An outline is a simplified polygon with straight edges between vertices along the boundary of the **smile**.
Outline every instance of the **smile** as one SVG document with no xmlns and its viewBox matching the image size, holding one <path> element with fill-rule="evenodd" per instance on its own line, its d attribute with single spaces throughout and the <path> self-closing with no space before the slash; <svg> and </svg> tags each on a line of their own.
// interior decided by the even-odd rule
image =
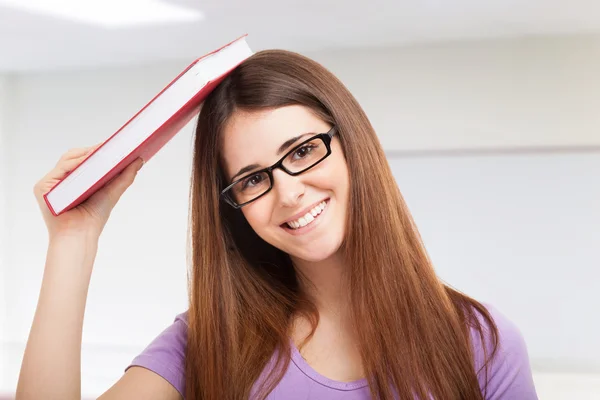
<svg viewBox="0 0 600 400">
<path fill-rule="evenodd" d="M 299 232 L 309 228 L 319 219 L 322 214 L 326 209 L 329 203 L 329 198 L 316 205 L 305 214 L 301 217 L 295 220 L 289 221 L 281 225 L 283 228 L 289 231 L 293 231 L 295 233 L 299 233 Z"/>
</svg>

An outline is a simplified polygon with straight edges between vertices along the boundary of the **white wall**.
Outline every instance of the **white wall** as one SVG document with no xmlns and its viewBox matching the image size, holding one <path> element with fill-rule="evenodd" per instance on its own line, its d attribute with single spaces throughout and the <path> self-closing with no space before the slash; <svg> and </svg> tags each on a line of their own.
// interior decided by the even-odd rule
<svg viewBox="0 0 600 400">
<path fill-rule="evenodd" d="M 10 94 L 10 90 L 9 77 L 0 74 L 0 388 L 5 387 L 5 366 L 3 362 L 6 350 L 4 345 L 7 327 L 6 312 L 7 306 L 6 289 L 9 285 L 5 279 L 5 271 L 8 265 L 7 260 L 7 248 L 6 243 L 8 230 L 7 227 L 6 215 L 8 211 L 7 203 L 6 182 L 8 164 L 6 158 L 7 149 L 8 107 L 8 101 Z"/>
<path fill-rule="evenodd" d="M 458 44 L 421 46 L 399 49 L 376 49 L 356 51 L 335 51 L 311 55 L 334 71 L 349 87 L 365 108 L 380 136 L 383 146 L 389 151 L 432 149 L 460 149 L 513 148 L 556 146 L 599 146 L 600 106 L 600 36 L 563 38 L 480 41 Z"/>
<path fill-rule="evenodd" d="M 599 146 L 600 81 L 592 74 L 600 69 L 600 38 L 485 42 L 401 49 L 350 50 L 309 54 L 337 73 L 364 106 L 388 152 L 460 149 L 507 149 L 537 147 Z M 133 187 L 123 196 L 103 234 L 88 297 L 84 334 L 82 377 L 84 394 L 95 396 L 119 377 L 128 362 L 187 306 L 185 248 L 188 185 L 193 122 L 142 169 Z M 7 160 L 13 173 L 4 177 L 10 205 L 5 215 L 9 235 L 2 241 L 9 261 L 3 271 L 9 301 L 5 334 L 7 361 L 6 381 L 9 388 L 16 383 L 20 359 L 34 313 L 42 276 L 47 236 L 30 188 L 68 148 L 95 144 L 112 133 L 186 65 L 187 61 L 144 67 L 22 75 L 14 78 L 7 146 Z M 572 397 L 549 397 L 558 392 L 557 382 L 566 382 L 562 388 L 574 383 L 572 378 L 552 379 L 539 375 L 548 399 Z M 587 395 L 600 397 L 600 390 Z M 594 374 L 587 382 L 597 382 Z"/>
</svg>

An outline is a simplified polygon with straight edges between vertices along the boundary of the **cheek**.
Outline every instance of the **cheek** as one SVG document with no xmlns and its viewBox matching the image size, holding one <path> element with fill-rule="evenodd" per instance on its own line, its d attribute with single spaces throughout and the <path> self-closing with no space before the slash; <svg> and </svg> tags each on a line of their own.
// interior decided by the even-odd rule
<svg viewBox="0 0 600 400">
<path fill-rule="evenodd" d="M 337 160 L 333 163 L 327 169 L 327 180 L 332 186 L 336 191 L 342 191 L 338 195 L 346 196 L 349 186 L 349 173 L 347 165 L 344 158 Z"/>
<path fill-rule="evenodd" d="M 242 209 L 243 214 L 251 227 L 261 237 L 266 228 L 270 225 L 272 212 L 271 211 L 271 207 L 265 204 L 264 200 L 268 200 L 264 197 L 262 202 L 257 202 L 254 204 L 250 204 Z"/>
<path fill-rule="evenodd" d="M 349 208 L 350 188 L 351 184 L 347 165 L 344 160 L 336 163 L 335 168 L 333 188 L 334 192 L 335 190 L 337 200 L 340 207 L 339 210 L 341 214 L 340 217 L 345 218 Z"/>
<path fill-rule="evenodd" d="M 314 171 L 307 173 L 306 183 L 319 187 L 331 189 L 337 189 L 348 185 L 348 173 L 347 166 L 343 158 L 331 157 L 322 162 L 322 165 L 317 166 Z"/>
</svg>

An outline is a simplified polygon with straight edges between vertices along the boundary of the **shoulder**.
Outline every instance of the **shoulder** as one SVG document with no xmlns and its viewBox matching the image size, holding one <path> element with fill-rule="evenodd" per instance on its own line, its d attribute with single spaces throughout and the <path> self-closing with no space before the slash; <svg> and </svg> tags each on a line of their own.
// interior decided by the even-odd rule
<svg viewBox="0 0 600 400">
<path fill-rule="evenodd" d="M 532 375 L 527 345 L 520 329 L 510 318 L 490 303 L 481 303 L 491 316 L 493 326 L 479 311 L 475 311 L 482 329 L 480 334 L 478 330 L 472 327 L 471 334 L 475 367 L 478 374 L 479 383 L 486 400 L 511 399 L 533 400 L 537 398 Z M 496 352 L 492 355 L 494 348 L 494 338 L 493 331 L 494 325 L 497 330 L 497 345 Z"/>
<path fill-rule="evenodd" d="M 133 366 L 143 367 L 156 373 L 162 377 L 175 387 L 184 398 L 185 394 L 185 357 L 187 341 L 188 319 L 188 310 L 175 316 L 174 320 L 147 345 L 141 353 L 137 355 L 127 367 L 125 371 Z"/>
</svg>

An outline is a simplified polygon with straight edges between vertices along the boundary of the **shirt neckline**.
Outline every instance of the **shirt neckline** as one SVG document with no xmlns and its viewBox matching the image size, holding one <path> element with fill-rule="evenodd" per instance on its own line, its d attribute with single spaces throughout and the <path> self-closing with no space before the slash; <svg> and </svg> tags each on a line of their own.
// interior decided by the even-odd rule
<svg viewBox="0 0 600 400">
<path fill-rule="evenodd" d="M 339 390 L 343 390 L 348 391 L 360 389 L 368 385 L 368 380 L 364 378 L 348 382 L 343 382 L 330 379 L 320 374 L 309 365 L 300 353 L 294 342 L 290 339 L 291 353 L 291 358 L 296 367 L 308 377 L 314 381 L 324 386 Z"/>
</svg>

